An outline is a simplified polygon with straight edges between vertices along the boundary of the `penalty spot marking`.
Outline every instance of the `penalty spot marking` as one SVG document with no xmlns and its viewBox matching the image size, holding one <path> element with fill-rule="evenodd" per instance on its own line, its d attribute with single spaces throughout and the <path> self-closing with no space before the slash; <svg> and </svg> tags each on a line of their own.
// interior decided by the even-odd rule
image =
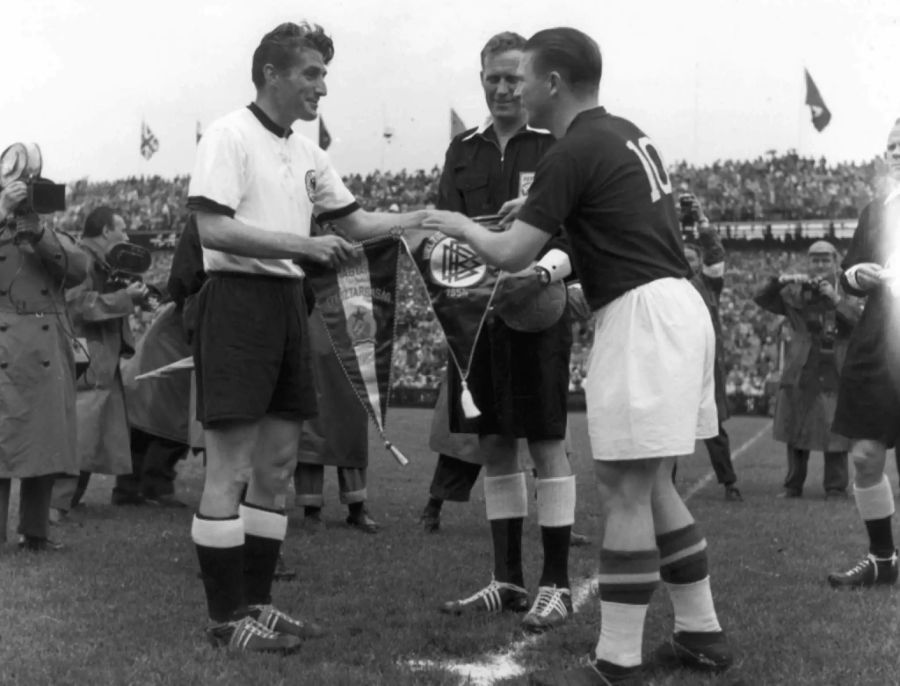
<svg viewBox="0 0 900 686">
<path fill-rule="evenodd" d="M 490 686 L 496 681 L 522 676 L 526 670 L 519 662 L 519 658 L 523 651 L 539 642 L 542 634 L 532 634 L 513 643 L 505 650 L 486 655 L 481 661 L 475 662 L 424 660 L 411 660 L 406 663 L 412 670 L 441 669 L 459 676 L 464 684 L 472 686 Z M 574 612 L 579 611 L 595 593 L 599 578 L 595 575 L 587 579 L 583 579 L 572 586 L 572 603 Z M 771 422 L 767 422 L 764 426 L 735 450 L 732 454 L 732 462 L 736 461 L 744 454 L 767 432 L 771 429 Z M 682 499 L 686 502 L 712 481 L 715 476 L 714 471 L 709 471 L 686 492 Z"/>
</svg>

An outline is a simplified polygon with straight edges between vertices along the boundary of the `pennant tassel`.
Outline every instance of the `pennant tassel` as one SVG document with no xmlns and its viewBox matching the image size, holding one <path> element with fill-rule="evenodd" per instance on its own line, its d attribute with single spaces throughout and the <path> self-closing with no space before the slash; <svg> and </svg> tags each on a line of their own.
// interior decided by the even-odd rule
<svg viewBox="0 0 900 686">
<path fill-rule="evenodd" d="M 468 387 L 466 380 L 462 380 L 461 403 L 464 414 L 467 419 L 473 419 L 481 416 L 481 412 L 475 403 L 472 395 Z"/>
<path fill-rule="evenodd" d="M 385 448 L 391 453 L 401 466 L 406 466 L 409 462 L 403 453 L 394 445 L 389 441 L 385 439 L 384 444 Z"/>
</svg>

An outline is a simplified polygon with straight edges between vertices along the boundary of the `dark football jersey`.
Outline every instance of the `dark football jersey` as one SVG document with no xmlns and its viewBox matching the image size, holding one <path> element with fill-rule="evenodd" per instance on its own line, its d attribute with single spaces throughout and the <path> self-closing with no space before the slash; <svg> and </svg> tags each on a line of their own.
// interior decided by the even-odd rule
<svg viewBox="0 0 900 686">
<path fill-rule="evenodd" d="M 550 233 L 555 233 L 561 223 L 565 226 L 572 246 L 572 257 L 586 297 L 592 308 L 602 307 L 631 289 L 664 277 L 685 278 L 691 273 L 684 255 L 679 222 L 671 190 L 671 183 L 658 152 L 650 139 L 630 121 L 610 115 L 602 106 L 579 114 L 561 139 L 544 154 L 518 219 Z"/>
</svg>

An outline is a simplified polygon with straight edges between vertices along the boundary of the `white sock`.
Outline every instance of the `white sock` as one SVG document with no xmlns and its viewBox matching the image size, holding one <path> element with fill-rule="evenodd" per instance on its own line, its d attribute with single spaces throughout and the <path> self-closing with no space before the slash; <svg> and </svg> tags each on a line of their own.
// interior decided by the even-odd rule
<svg viewBox="0 0 900 686">
<path fill-rule="evenodd" d="M 710 585 L 709 575 L 702 580 L 687 584 L 665 584 L 673 604 L 675 619 L 674 631 L 701 632 L 714 632 L 721 631 L 714 606 Z"/>
<path fill-rule="evenodd" d="M 601 601 L 601 632 L 595 651 L 595 658 L 624 667 L 636 666 L 642 664 L 642 647 L 644 626 L 648 605 L 638 605 Z"/>
</svg>

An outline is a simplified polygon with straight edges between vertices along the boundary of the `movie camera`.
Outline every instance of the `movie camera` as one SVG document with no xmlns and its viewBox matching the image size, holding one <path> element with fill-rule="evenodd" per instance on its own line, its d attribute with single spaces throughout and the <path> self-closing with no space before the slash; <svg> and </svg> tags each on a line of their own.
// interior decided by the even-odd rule
<svg viewBox="0 0 900 686">
<path fill-rule="evenodd" d="M 151 266 L 152 258 L 150 251 L 143 247 L 129 242 L 121 242 L 111 246 L 105 256 L 107 266 L 109 270 L 107 279 L 104 289 L 107 293 L 125 289 L 136 283 L 144 283 L 143 276 Z M 147 292 L 143 299 L 138 304 L 143 311 L 148 312 L 155 310 L 163 299 L 164 295 L 159 288 L 151 284 L 146 284 Z"/>
</svg>

